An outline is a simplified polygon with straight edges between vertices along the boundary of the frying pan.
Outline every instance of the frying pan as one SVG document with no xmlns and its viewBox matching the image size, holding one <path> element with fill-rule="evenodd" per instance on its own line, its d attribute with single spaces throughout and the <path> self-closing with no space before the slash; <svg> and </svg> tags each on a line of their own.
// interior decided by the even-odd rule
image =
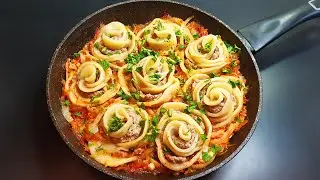
<svg viewBox="0 0 320 180">
<path fill-rule="evenodd" d="M 181 3 L 161 0 L 153 1 L 141 0 L 143 1 L 132 1 L 124 2 L 105 7 L 90 15 L 84 19 L 71 29 L 58 46 L 53 55 L 47 76 L 47 85 L 46 89 L 48 106 L 53 122 L 63 139 L 72 150 L 76 154 L 87 163 L 106 174 L 122 179 L 166 179 L 170 178 L 175 179 L 194 179 L 205 175 L 220 168 L 233 158 L 245 145 L 252 135 L 257 125 L 262 103 L 262 83 L 258 67 L 255 59 L 253 53 L 257 51 L 293 27 L 309 19 L 320 16 L 320 0 L 312 0 L 299 7 L 288 12 L 270 17 L 254 23 L 236 31 L 231 28 L 216 17 L 195 7 Z M 240 57 L 240 65 L 242 74 L 246 78 L 249 89 L 247 95 L 249 102 L 247 103 L 248 117 L 249 122 L 238 132 L 231 138 L 230 143 L 233 144 L 226 153 L 216 158 L 213 163 L 205 168 L 188 175 L 172 176 L 162 174 L 155 176 L 151 174 L 132 174 L 107 168 L 97 162 L 89 156 L 74 135 L 69 124 L 64 117 L 62 113 L 60 99 L 62 87 L 61 81 L 65 76 L 64 64 L 66 59 L 83 47 L 85 43 L 92 39 L 96 29 L 102 23 L 107 23 L 113 21 L 119 21 L 127 25 L 134 24 L 142 24 L 164 15 L 164 12 L 176 17 L 184 19 L 193 16 L 195 21 L 207 28 L 209 33 L 217 34 L 221 35 L 223 39 L 231 44 L 237 44 L 242 50 Z"/>
</svg>

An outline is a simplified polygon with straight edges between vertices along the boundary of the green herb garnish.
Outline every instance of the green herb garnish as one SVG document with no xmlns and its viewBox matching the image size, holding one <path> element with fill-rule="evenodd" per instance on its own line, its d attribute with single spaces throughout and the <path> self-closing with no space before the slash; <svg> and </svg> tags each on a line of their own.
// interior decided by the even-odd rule
<svg viewBox="0 0 320 180">
<path fill-rule="evenodd" d="M 165 114 L 167 111 L 165 108 L 161 107 L 160 110 L 160 114 Z"/>
<path fill-rule="evenodd" d="M 230 66 L 232 67 L 236 67 L 238 65 L 236 60 L 234 60 L 232 61 Z"/>
<path fill-rule="evenodd" d="M 206 52 L 212 51 L 211 50 L 212 44 L 212 40 L 210 41 L 205 44 L 205 48 L 204 48 Z"/>
<path fill-rule="evenodd" d="M 144 30 L 144 35 L 150 34 L 151 31 L 148 29 L 149 30 Z"/>
<path fill-rule="evenodd" d="M 194 120 L 199 124 L 201 123 L 201 119 L 198 117 Z"/>
<path fill-rule="evenodd" d="M 98 49 L 100 48 L 100 45 L 97 41 L 95 44 L 94 42 L 94 46 L 97 50 Z"/>
<path fill-rule="evenodd" d="M 73 54 L 75 58 L 78 58 L 80 55 L 80 53 L 75 53 Z"/>
<path fill-rule="evenodd" d="M 201 36 L 197 33 L 195 33 L 194 35 L 193 33 L 193 38 L 196 39 L 200 37 Z"/>
<path fill-rule="evenodd" d="M 206 134 L 201 134 L 200 136 L 202 140 L 203 141 L 207 139 L 207 138 Z"/>
<path fill-rule="evenodd" d="M 109 131 L 111 132 L 115 132 L 119 130 L 124 124 L 121 120 L 121 119 L 115 116 L 114 115 L 109 124 Z"/>
<path fill-rule="evenodd" d="M 181 50 L 185 48 L 185 46 L 181 44 L 178 46 L 179 51 L 180 50 Z"/>
<path fill-rule="evenodd" d="M 128 36 L 131 41 L 132 37 L 132 36 L 130 32 L 128 30 L 127 34 L 128 32 Z"/>
<path fill-rule="evenodd" d="M 70 101 L 69 100 L 65 100 L 64 102 L 63 100 L 63 105 L 65 106 L 69 106 L 70 105 Z"/>
<path fill-rule="evenodd" d="M 160 31 L 165 29 L 162 23 L 163 22 L 158 21 L 156 26 L 155 29 L 159 31 Z"/>
<path fill-rule="evenodd" d="M 137 66 L 139 67 L 136 67 L 135 71 L 140 72 L 142 71 L 142 66 Z"/>
<path fill-rule="evenodd" d="M 105 70 L 109 68 L 110 66 L 109 62 L 105 60 L 99 60 L 98 63 L 104 68 L 102 69 L 106 69 Z"/>
<path fill-rule="evenodd" d="M 182 34 L 183 33 L 179 30 L 178 30 L 175 32 L 176 36 L 180 37 Z"/>
<path fill-rule="evenodd" d="M 127 94 L 121 89 L 117 94 L 119 96 L 124 100 L 127 100 L 131 98 L 131 96 Z"/>
<path fill-rule="evenodd" d="M 232 70 L 224 67 L 224 68 L 221 69 L 221 72 L 225 74 L 231 74 L 232 72 Z"/>
<path fill-rule="evenodd" d="M 161 77 L 161 75 L 156 73 L 150 76 L 149 77 L 150 81 L 159 82 Z"/>
<path fill-rule="evenodd" d="M 151 119 L 151 122 L 154 127 L 155 126 L 158 124 L 159 120 L 159 116 L 157 115 L 155 116 Z"/>
<path fill-rule="evenodd" d="M 138 101 L 140 100 L 140 93 L 136 91 L 134 92 L 132 92 L 132 97 Z"/>
<path fill-rule="evenodd" d="M 203 152 L 202 154 L 202 158 L 205 162 L 209 162 L 207 161 L 211 160 L 212 156 L 207 153 L 209 152 Z"/>
</svg>

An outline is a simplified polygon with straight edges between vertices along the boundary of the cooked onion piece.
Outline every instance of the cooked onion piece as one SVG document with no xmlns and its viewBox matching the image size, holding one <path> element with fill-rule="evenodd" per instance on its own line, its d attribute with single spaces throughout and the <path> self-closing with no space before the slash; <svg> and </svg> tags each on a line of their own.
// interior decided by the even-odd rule
<svg viewBox="0 0 320 180">
<path fill-rule="evenodd" d="M 134 51 L 136 47 L 135 39 L 136 39 L 134 34 L 130 29 L 120 22 L 114 22 L 109 23 L 101 28 L 97 38 L 91 48 L 91 53 L 96 57 L 99 59 L 103 59 L 109 61 L 110 63 L 123 62 L 124 60 L 128 55 L 130 53 Z"/>
<path fill-rule="evenodd" d="M 119 91 L 120 87 L 112 73 L 111 68 L 107 66 L 106 61 L 101 61 L 101 63 L 105 63 L 103 68 L 98 62 L 92 61 L 88 61 L 81 64 L 77 71 L 71 71 L 69 74 L 67 71 L 67 76 L 65 86 L 65 90 L 68 92 L 70 101 L 74 104 L 80 106 L 98 105 L 102 104 L 114 96 Z"/>
<path fill-rule="evenodd" d="M 241 110 L 243 106 L 243 100 L 244 92 L 242 87 L 244 83 L 241 78 L 230 76 L 223 76 L 219 77 L 211 78 L 207 75 L 201 74 L 195 74 L 188 79 L 184 85 L 183 90 L 185 93 L 191 91 L 193 100 L 197 102 L 200 102 L 206 111 L 206 115 L 214 122 L 213 128 L 218 128 L 226 126 L 230 124 L 237 117 Z"/>
<path fill-rule="evenodd" d="M 185 73 L 190 75 L 197 74 L 205 74 L 214 73 L 218 71 L 228 63 L 228 51 L 224 43 L 220 37 L 210 34 L 198 39 L 190 43 L 187 47 L 185 51 L 185 56 L 187 57 L 184 62 L 180 63 L 181 69 L 185 71 Z M 187 71 L 188 68 L 191 71 Z"/>
<path fill-rule="evenodd" d="M 164 103 L 159 110 L 161 112 L 161 109 L 166 109 L 166 113 L 161 113 L 160 121 L 157 126 L 159 130 L 159 134 L 156 140 L 157 149 L 159 161 L 166 167 L 170 169 L 175 171 L 179 171 L 188 168 L 195 164 L 202 164 L 206 163 L 201 160 L 202 154 L 208 152 L 209 140 L 211 139 L 205 137 L 211 137 L 212 130 L 212 126 L 208 118 L 198 110 L 192 110 L 191 114 L 187 114 L 183 112 L 187 105 L 187 104 L 176 102 Z"/>
<path fill-rule="evenodd" d="M 139 43 L 141 46 L 150 48 L 157 51 L 166 51 L 171 49 L 175 49 L 178 43 L 183 44 L 183 37 L 192 38 L 192 41 L 193 40 L 192 36 L 189 31 L 185 26 L 186 23 L 182 23 L 182 25 L 179 25 L 175 23 L 165 20 L 158 18 L 156 18 L 148 25 L 140 31 L 138 32 L 137 36 L 139 39 Z M 189 21 L 191 18 L 187 20 Z"/>
<path fill-rule="evenodd" d="M 126 70 L 127 66 L 126 65 L 119 69 L 118 75 L 121 87 L 126 94 L 132 95 L 133 93 L 138 94 L 139 99 L 140 103 L 144 103 L 145 106 L 159 106 L 164 103 L 169 101 L 172 97 L 179 87 L 179 80 L 174 77 L 175 66 L 171 65 L 167 62 L 171 58 L 161 56 L 157 57 L 153 56 L 148 56 L 143 58 L 140 62 L 132 67 L 132 71 L 131 73 L 132 77 L 132 81 L 127 81 L 125 77 L 127 76 Z M 131 88 L 129 90 L 129 84 Z"/>
</svg>

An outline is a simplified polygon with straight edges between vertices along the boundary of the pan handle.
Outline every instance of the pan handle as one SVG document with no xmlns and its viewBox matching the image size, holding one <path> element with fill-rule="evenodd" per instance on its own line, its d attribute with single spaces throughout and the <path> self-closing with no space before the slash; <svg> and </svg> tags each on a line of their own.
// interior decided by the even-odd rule
<svg viewBox="0 0 320 180">
<path fill-rule="evenodd" d="M 259 50 L 292 28 L 300 24 L 301 23 L 316 17 L 320 17 L 320 0 L 310 0 L 309 2 L 287 12 L 272 16 L 261 20 L 244 27 L 237 31 L 240 36 L 243 40 L 246 45 L 253 51 L 257 51 Z"/>
</svg>

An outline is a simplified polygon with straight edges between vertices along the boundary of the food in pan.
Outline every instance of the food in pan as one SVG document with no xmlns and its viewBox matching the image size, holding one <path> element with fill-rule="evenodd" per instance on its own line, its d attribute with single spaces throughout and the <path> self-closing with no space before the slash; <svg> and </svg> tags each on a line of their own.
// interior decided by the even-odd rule
<svg viewBox="0 0 320 180">
<path fill-rule="evenodd" d="M 189 18 L 185 20 L 167 15 L 144 24 L 135 24 L 130 26 L 116 21 L 103 24 L 98 28 L 92 40 L 86 43 L 85 46 L 65 62 L 66 77 L 63 81 L 63 93 L 61 97 L 63 114 L 71 125 L 73 131 L 92 158 L 105 166 L 121 171 L 125 171 L 133 173 L 153 173 L 188 174 L 205 167 L 212 163 L 216 157 L 228 151 L 229 141 L 236 132 L 247 123 L 246 110 L 246 99 L 245 95 L 247 90 L 244 77 L 240 73 L 240 61 L 239 57 L 241 49 L 235 45 L 230 45 L 219 35 L 209 34 L 207 29 Z"/>
</svg>

